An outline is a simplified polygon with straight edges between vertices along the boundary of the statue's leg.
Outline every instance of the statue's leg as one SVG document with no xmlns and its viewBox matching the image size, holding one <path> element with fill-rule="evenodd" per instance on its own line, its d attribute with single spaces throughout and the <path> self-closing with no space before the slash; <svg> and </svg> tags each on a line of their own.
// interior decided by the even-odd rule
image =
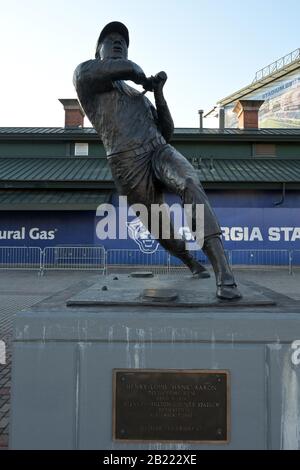
<svg viewBox="0 0 300 470">
<path fill-rule="evenodd" d="M 194 231 L 196 224 L 195 216 L 196 212 L 195 208 L 197 204 L 203 204 L 204 208 L 204 243 L 202 249 L 207 256 L 211 263 L 215 273 L 217 288 L 217 296 L 220 298 L 232 299 L 242 297 L 237 288 L 233 273 L 226 256 L 221 238 L 221 229 L 215 214 L 200 182 L 197 174 L 193 167 L 176 149 L 169 145 L 165 146 L 153 156 L 153 167 L 157 180 L 169 191 L 177 194 L 181 197 L 183 204 L 192 204 L 193 208 L 192 215 L 192 225 L 191 230 Z"/>
<path fill-rule="evenodd" d="M 148 214 L 151 214 L 151 204 L 163 204 L 163 195 L 155 178 L 152 165 L 153 156 L 153 151 L 136 156 L 132 154 L 121 155 L 110 159 L 109 164 L 119 194 L 126 195 L 128 204 L 131 206 L 135 204 L 143 204 L 148 210 Z M 158 239 L 161 245 L 173 255 L 182 260 L 189 268 L 195 277 L 210 277 L 208 271 L 196 260 L 192 256 L 186 249 L 184 240 L 174 238 L 174 229 L 170 221 L 170 237 L 166 238 L 154 233 L 147 220 L 143 220 L 142 213 L 139 217 L 143 223 L 152 233 L 154 237 Z"/>
</svg>

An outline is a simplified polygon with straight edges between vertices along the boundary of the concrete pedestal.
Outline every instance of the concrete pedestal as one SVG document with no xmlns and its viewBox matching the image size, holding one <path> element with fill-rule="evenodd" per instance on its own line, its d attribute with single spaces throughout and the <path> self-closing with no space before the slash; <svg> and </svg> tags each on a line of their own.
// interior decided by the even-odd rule
<svg viewBox="0 0 300 470">
<path fill-rule="evenodd" d="M 284 299 L 269 291 L 268 295 L 277 305 L 251 307 L 247 306 L 203 307 L 138 306 L 96 305 L 67 306 L 66 302 L 83 289 L 84 285 L 77 285 L 17 316 L 14 330 L 11 427 L 10 432 L 10 448 L 15 449 L 258 449 L 300 448 L 300 367 L 295 340 L 300 340 L 300 310 L 296 302 Z M 221 445 L 194 444 L 126 443 L 112 441 L 112 370 L 116 369 L 220 369 L 229 371 L 231 380 L 230 394 L 231 410 L 230 443 Z"/>
</svg>

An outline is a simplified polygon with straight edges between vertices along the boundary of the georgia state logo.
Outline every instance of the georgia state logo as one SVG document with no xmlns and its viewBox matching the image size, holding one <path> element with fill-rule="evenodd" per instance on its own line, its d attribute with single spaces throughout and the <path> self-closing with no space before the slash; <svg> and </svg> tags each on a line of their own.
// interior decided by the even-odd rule
<svg viewBox="0 0 300 470">
<path fill-rule="evenodd" d="M 152 238 L 151 233 L 147 230 L 139 219 L 135 217 L 131 222 L 127 222 L 128 231 L 130 238 L 134 240 L 137 244 L 142 252 L 146 254 L 151 254 L 156 252 L 159 246 L 159 242 L 156 239 Z"/>
</svg>

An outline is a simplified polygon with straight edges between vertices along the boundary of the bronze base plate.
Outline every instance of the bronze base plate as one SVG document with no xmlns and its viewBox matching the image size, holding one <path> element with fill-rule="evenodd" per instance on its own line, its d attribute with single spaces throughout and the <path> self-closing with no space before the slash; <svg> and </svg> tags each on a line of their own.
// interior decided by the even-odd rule
<svg viewBox="0 0 300 470">
<path fill-rule="evenodd" d="M 99 277 L 99 281 L 92 286 L 78 293 L 67 300 L 66 305 L 70 307 L 116 306 L 125 307 L 140 307 L 141 309 L 149 306 L 157 308 L 163 307 L 182 308 L 214 307 L 221 308 L 243 307 L 274 306 L 277 302 L 263 294 L 260 290 L 238 283 L 238 285 L 243 297 L 236 300 L 222 300 L 216 297 L 216 284 L 214 278 L 206 279 L 195 279 L 190 275 L 180 277 L 172 276 L 155 276 L 151 278 L 132 278 L 131 275 L 121 274 L 116 277 L 112 275 L 105 277 Z M 144 295 L 146 289 L 150 293 L 156 291 L 165 292 L 161 296 L 149 295 Z M 166 295 L 166 291 L 172 291 L 171 298 Z"/>
</svg>

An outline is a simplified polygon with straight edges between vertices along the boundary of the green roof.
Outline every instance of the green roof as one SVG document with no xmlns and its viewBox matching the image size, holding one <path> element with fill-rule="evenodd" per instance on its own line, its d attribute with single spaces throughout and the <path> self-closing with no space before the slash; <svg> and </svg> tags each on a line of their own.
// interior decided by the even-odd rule
<svg viewBox="0 0 300 470">
<path fill-rule="evenodd" d="M 0 158 L 0 181 L 28 181 L 32 182 L 36 181 L 59 182 L 97 181 L 112 181 L 112 177 L 108 167 L 106 158 L 76 157 L 72 158 L 68 157 L 52 158 L 47 159 L 43 158 L 17 157 L 18 158 Z"/>
<path fill-rule="evenodd" d="M 79 190 L 78 183 L 94 183 L 99 189 L 99 183 L 104 187 L 114 187 L 111 174 L 106 158 L 74 157 L 75 158 L 0 158 L 0 187 L 4 188 L 21 187 L 37 188 L 50 183 L 60 184 L 61 188 L 66 188 L 66 183 L 73 183 Z M 258 158 L 254 157 L 245 159 L 193 159 L 193 164 L 198 171 L 200 180 L 205 182 L 300 182 L 300 159 L 279 159 L 275 157 L 265 158 Z M 20 187 L 20 183 L 26 185 Z M 35 185 L 40 182 L 40 186 Z"/>
<path fill-rule="evenodd" d="M 300 160 L 285 160 L 274 157 L 257 159 L 257 157 L 245 159 L 227 159 L 203 160 L 194 166 L 198 169 L 201 181 L 206 182 L 264 182 L 269 183 L 280 182 L 300 182 Z"/>
<path fill-rule="evenodd" d="M 261 141 L 300 141 L 300 128 L 272 128 L 250 129 L 230 129 L 208 128 L 200 129 L 196 127 L 194 128 L 175 128 L 172 141 L 186 140 L 193 141 L 201 140 L 202 141 L 210 140 L 219 141 L 242 141 L 246 140 Z M 0 127 L 0 141 L 35 140 L 52 141 L 95 142 L 100 142 L 101 140 L 94 128 L 90 127 L 83 128 L 21 127 Z"/>
<path fill-rule="evenodd" d="M 99 204 L 110 202 L 112 191 L 98 190 L 39 190 L 23 189 L 17 190 L 8 189 L 4 190 L 0 190 L 0 210 L 93 210 L 97 208 Z"/>
</svg>

